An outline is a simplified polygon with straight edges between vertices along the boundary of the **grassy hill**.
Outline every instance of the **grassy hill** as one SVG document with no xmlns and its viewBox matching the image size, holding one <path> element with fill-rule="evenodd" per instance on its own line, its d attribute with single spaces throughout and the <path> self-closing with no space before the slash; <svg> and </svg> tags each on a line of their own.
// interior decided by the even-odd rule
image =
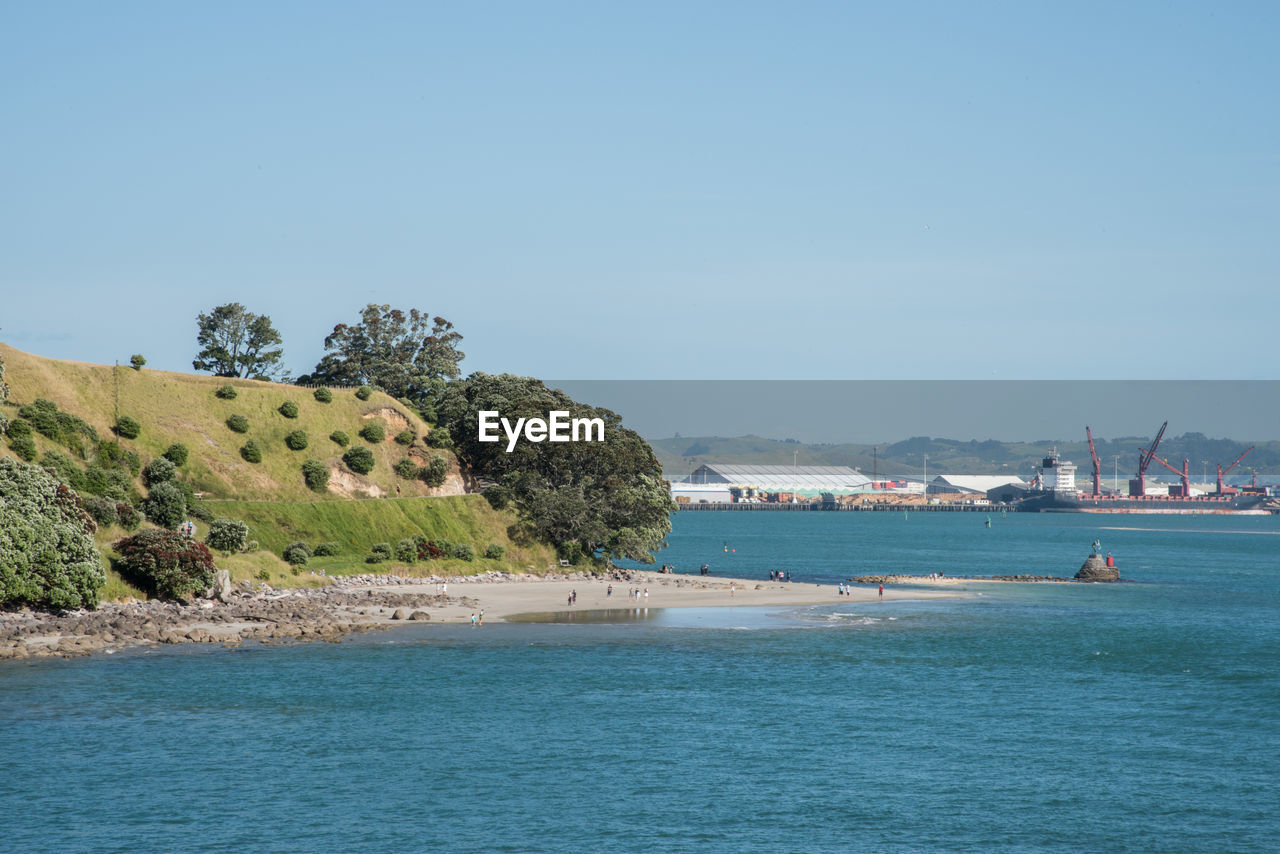
<svg viewBox="0 0 1280 854">
<path fill-rule="evenodd" d="M 137 419 L 143 429 L 135 440 L 121 439 L 121 444 L 139 454 L 143 462 L 161 455 L 171 443 L 185 443 L 191 454 L 182 472 L 183 479 L 212 499 L 228 498 L 314 501 L 318 498 L 391 495 L 418 496 L 461 492 L 461 478 L 451 457 L 451 487 L 432 490 L 421 481 L 398 478 L 391 467 L 407 456 L 424 465 L 436 451 L 424 445 L 430 427 L 409 408 L 377 391 L 366 401 L 359 400 L 352 389 L 334 389 L 332 403 L 317 402 L 312 389 L 268 382 L 192 375 L 46 359 L 0 344 L 13 404 L 28 404 L 41 397 L 92 425 L 102 438 L 109 438 L 117 413 Z M 366 476 L 353 473 L 340 462 L 344 449 L 327 437 L 338 429 L 348 434 L 353 445 L 365 445 L 373 451 L 376 466 Z M 308 459 L 319 459 L 331 471 L 331 491 L 321 496 L 305 487 L 300 467 Z M 386 427 L 386 440 L 372 445 L 358 437 L 361 427 L 376 418 Z M 300 428 L 310 440 L 307 449 L 293 452 L 285 444 L 285 435 Z M 239 450 L 251 438 L 262 449 L 262 463 L 246 463 Z M 250 429 L 242 435 L 226 427 L 227 418 L 237 414 L 248 418 Z M 408 448 L 396 443 L 392 437 L 407 428 L 418 438 Z M 216 388 L 231 384 L 238 393 L 231 401 L 214 396 Z M 37 434 L 35 443 L 41 453 L 63 447 Z M 277 410 L 286 401 L 295 402 L 299 417 L 287 418 Z"/>
</svg>

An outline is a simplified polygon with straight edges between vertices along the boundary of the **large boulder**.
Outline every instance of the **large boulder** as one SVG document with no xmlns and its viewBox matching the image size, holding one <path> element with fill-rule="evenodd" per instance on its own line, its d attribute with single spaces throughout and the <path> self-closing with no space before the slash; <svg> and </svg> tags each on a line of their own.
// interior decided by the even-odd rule
<svg viewBox="0 0 1280 854">
<path fill-rule="evenodd" d="M 1091 554 L 1086 560 L 1079 571 L 1075 576 L 1075 580 L 1094 582 L 1111 582 L 1118 581 L 1120 576 L 1117 568 L 1107 565 L 1106 561 L 1100 554 Z"/>
</svg>

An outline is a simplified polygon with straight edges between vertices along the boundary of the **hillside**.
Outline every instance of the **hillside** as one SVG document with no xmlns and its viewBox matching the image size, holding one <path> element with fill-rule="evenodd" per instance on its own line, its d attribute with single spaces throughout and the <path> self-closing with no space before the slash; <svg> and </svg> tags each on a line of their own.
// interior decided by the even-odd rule
<svg viewBox="0 0 1280 854">
<path fill-rule="evenodd" d="M 14 418 L 16 406 L 44 398 L 91 425 L 102 439 L 111 439 L 116 412 L 134 418 L 142 427 L 137 439 L 120 439 L 122 445 L 140 455 L 143 463 L 164 453 L 171 443 L 184 443 L 191 452 L 181 477 L 209 499 L 306 500 L 389 495 L 420 496 L 463 493 L 463 480 L 452 455 L 426 447 L 424 439 L 431 429 L 411 409 L 377 391 L 366 402 L 357 398 L 353 389 L 334 389 L 332 403 L 320 403 L 309 388 L 259 381 L 211 377 L 55 360 L 27 354 L 0 343 L 11 393 L 9 417 Z M 421 481 L 398 478 L 391 467 L 408 456 L 421 466 L 442 452 L 449 459 L 450 473 L 445 485 L 432 489 Z M 367 475 L 357 474 L 341 463 L 344 449 L 328 437 L 339 430 L 349 434 L 351 446 L 364 445 L 373 451 L 375 466 Z M 329 491 L 319 495 L 306 487 L 300 469 L 307 459 L 320 460 L 331 473 Z M 385 441 L 366 443 L 357 434 L 368 421 L 377 419 L 386 427 Z M 285 446 L 285 436 L 297 429 L 306 432 L 309 446 L 297 452 Z M 262 462 L 255 464 L 244 461 L 239 450 L 250 438 L 261 448 Z M 225 423 L 231 415 L 245 415 L 250 425 L 246 433 L 233 432 Z M 34 438 L 39 453 L 68 449 L 38 434 Z M 408 448 L 393 441 L 396 434 L 406 428 L 416 435 Z M 299 417 L 287 418 L 277 410 L 287 400 L 297 405 Z M 238 395 L 229 401 L 215 396 L 216 388 L 233 385 Z M 6 443 L 0 453 L 13 455 Z"/>
</svg>

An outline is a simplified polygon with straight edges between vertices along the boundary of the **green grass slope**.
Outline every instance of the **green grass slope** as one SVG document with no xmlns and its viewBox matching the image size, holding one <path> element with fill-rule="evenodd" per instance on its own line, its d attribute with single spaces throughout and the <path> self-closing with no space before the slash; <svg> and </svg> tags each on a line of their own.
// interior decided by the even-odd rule
<svg viewBox="0 0 1280 854">
<path fill-rule="evenodd" d="M 27 354 L 0 343 L 0 356 L 6 364 L 12 404 L 26 404 L 43 397 L 94 426 L 104 439 L 110 438 L 116 413 L 136 419 L 143 428 L 137 439 L 120 441 L 146 461 L 162 454 L 171 443 L 180 442 L 188 446 L 191 455 L 181 474 L 197 490 L 214 499 L 314 500 L 395 494 L 397 485 L 405 497 L 433 494 L 421 481 L 398 478 L 391 467 L 409 455 L 421 466 L 437 452 L 423 445 L 430 426 L 386 394 L 376 393 L 367 401 L 359 400 L 352 389 L 334 389 L 332 403 L 317 402 L 311 389 L 267 382 L 202 376 L 55 360 Z M 348 433 L 352 445 L 369 446 L 377 463 L 368 475 L 357 475 L 341 464 L 343 449 L 327 437 L 336 429 Z M 330 491 L 320 495 L 305 487 L 300 467 L 308 458 L 322 461 L 332 472 Z M 357 435 L 362 426 L 375 417 L 383 421 L 387 435 L 384 441 L 372 446 Z M 240 449 L 251 438 L 262 448 L 263 462 L 254 465 L 241 458 Z M 293 452 L 285 444 L 285 436 L 298 428 L 308 433 L 308 448 Z M 244 434 L 233 432 L 225 423 L 234 413 L 247 416 L 251 428 Z M 409 448 L 393 442 L 395 434 L 406 427 L 418 437 Z M 215 389 L 230 383 L 239 393 L 233 401 L 215 397 Z M 300 411 L 297 418 L 285 418 L 277 409 L 286 401 L 293 401 Z M 37 445 L 41 453 L 58 445 L 37 436 Z"/>
</svg>

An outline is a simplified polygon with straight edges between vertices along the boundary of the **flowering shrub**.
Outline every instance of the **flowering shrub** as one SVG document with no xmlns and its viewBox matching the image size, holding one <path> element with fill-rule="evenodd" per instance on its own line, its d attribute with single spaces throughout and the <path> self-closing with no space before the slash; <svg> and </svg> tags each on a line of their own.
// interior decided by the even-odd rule
<svg viewBox="0 0 1280 854">
<path fill-rule="evenodd" d="M 158 597 L 168 599 L 188 599 L 212 586 L 215 573 L 212 555 L 206 545 L 175 531 L 156 529 L 148 529 L 113 543 L 113 549 L 121 556 L 117 565 L 121 572 L 134 578 L 153 588 Z"/>
<path fill-rule="evenodd" d="M 148 462 L 141 472 L 144 484 L 150 488 L 162 482 L 173 480 L 176 475 L 176 465 L 165 457 L 158 457 Z"/>
<path fill-rule="evenodd" d="M 106 581 L 100 556 L 92 538 L 97 525 L 84 510 L 76 493 L 39 467 L 7 458 L 0 460 L 0 608 L 26 606 L 59 610 L 96 607 L 99 590 Z"/>
<path fill-rule="evenodd" d="M 116 512 L 119 525 L 124 529 L 128 531 L 136 530 L 140 526 L 142 519 L 141 513 L 130 504 L 121 502 L 116 504 Z"/>
<path fill-rule="evenodd" d="M 418 549 L 417 555 L 419 560 L 436 559 L 448 556 L 452 551 L 453 545 L 446 540 L 434 540 L 428 539 L 421 535 L 414 538 Z"/>
<path fill-rule="evenodd" d="M 230 553 L 240 552 L 244 550 L 248 540 L 249 526 L 243 521 L 224 518 L 215 518 L 210 524 L 209 531 L 205 539 L 205 544 L 211 548 Z"/>
</svg>

